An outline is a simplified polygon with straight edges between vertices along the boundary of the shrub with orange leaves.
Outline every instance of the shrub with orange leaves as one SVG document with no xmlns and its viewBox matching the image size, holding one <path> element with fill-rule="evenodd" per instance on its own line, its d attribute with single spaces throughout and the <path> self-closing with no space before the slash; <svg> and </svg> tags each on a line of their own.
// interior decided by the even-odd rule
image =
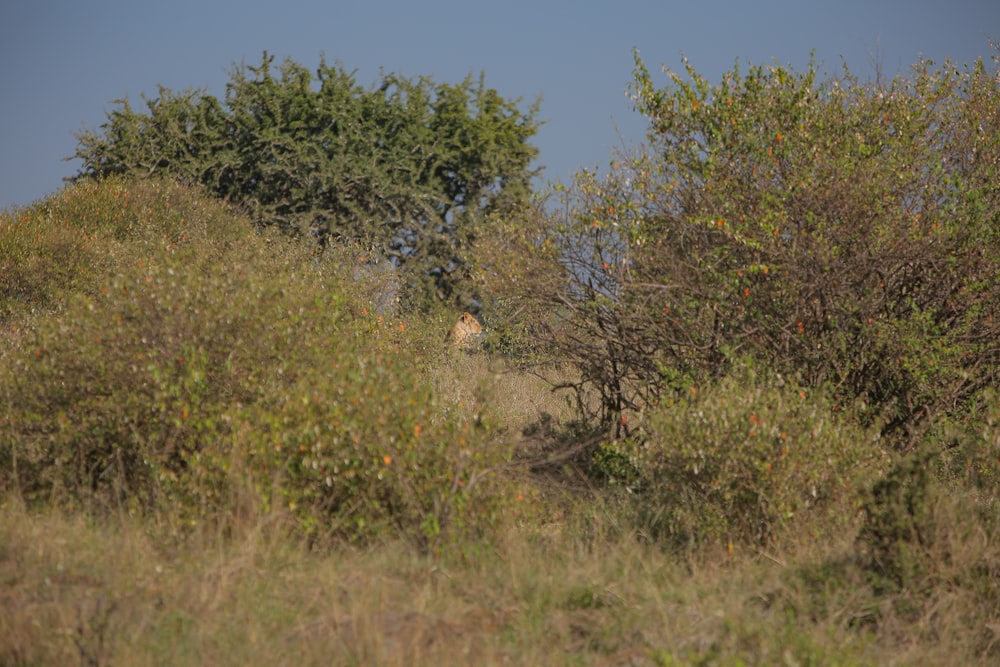
<svg viewBox="0 0 1000 667">
<path fill-rule="evenodd" d="M 571 361 L 580 373 L 579 386 L 600 396 L 596 419 L 622 437 L 619 415 L 727 374 L 744 357 L 768 366 L 808 388 L 835 387 L 841 403 L 866 405 L 856 416 L 901 451 L 911 448 L 941 420 L 971 413 L 982 391 L 1000 380 L 1000 206 L 996 165 L 1000 163 L 1000 133 L 987 131 L 1000 123 L 999 64 L 980 61 L 965 68 L 919 61 L 907 76 L 866 83 L 848 71 L 824 77 L 813 64 L 800 73 L 779 65 L 736 67 L 713 86 L 685 59 L 681 72 L 669 71 L 661 88 L 637 55 L 632 97 L 649 122 L 648 144 L 617 158 L 608 174 L 584 171 L 564 193 L 564 203 L 516 251 L 539 265 L 548 261 L 532 244 L 540 235 L 555 239 L 562 252 L 545 282 L 523 289 L 537 303 L 548 305 L 561 326 L 540 330 L 539 342 L 556 357 Z"/>
</svg>

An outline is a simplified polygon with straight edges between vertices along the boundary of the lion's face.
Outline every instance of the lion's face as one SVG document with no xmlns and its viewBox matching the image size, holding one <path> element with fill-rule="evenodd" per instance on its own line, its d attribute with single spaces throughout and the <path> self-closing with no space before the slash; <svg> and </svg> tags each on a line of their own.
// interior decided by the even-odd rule
<svg viewBox="0 0 1000 667">
<path fill-rule="evenodd" d="M 456 346 L 464 347 L 473 344 L 482 332 L 483 328 L 476 318 L 470 312 L 464 312 L 458 319 L 455 324 L 446 335 L 445 340 L 451 339 Z"/>
</svg>

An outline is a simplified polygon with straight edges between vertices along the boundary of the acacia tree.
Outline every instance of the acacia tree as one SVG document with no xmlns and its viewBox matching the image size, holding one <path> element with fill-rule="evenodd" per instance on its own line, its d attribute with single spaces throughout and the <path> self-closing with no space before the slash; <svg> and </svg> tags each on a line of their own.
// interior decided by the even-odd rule
<svg viewBox="0 0 1000 667">
<path fill-rule="evenodd" d="M 964 69 L 920 61 L 908 76 L 885 82 L 861 82 L 848 71 L 821 80 L 812 66 L 802 73 L 779 66 L 736 67 L 714 86 L 685 61 L 683 73 L 667 71 L 667 85 L 659 87 L 637 56 L 633 99 L 650 121 L 647 146 L 620 160 L 606 177 L 584 172 L 575 182 L 567 206 L 534 232 L 518 250 L 559 266 L 531 294 L 562 320 L 545 343 L 575 361 L 584 383 L 599 389 L 605 422 L 619 423 L 622 412 L 653 404 L 667 391 L 682 391 L 727 373 L 733 362 L 762 364 L 804 386 L 831 387 L 837 400 L 905 448 L 934 420 L 968 414 L 980 392 L 1000 380 L 1000 160 L 1000 92 L 996 69 L 979 62 Z"/>
<path fill-rule="evenodd" d="M 144 98 L 146 112 L 136 111 L 127 100 L 118 100 L 99 131 L 80 132 L 75 156 L 84 163 L 74 179 L 102 178 L 111 174 L 162 175 L 198 183 L 249 211 L 259 223 L 302 235 L 313 234 L 323 243 L 345 239 L 362 244 L 393 263 L 404 275 L 415 305 L 425 306 L 434 301 L 467 301 L 475 296 L 465 292 L 470 249 L 488 221 L 524 202 L 529 197 L 536 148 L 528 142 L 538 130 L 537 103 L 522 112 L 519 100 L 506 100 L 480 78 L 469 77 L 457 84 L 437 84 L 425 77 L 410 79 L 387 73 L 370 89 L 357 84 L 354 74 L 323 60 L 314 73 L 288 59 L 274 73 L 273 56 L 264 53 L 261 65 L 234 67 L 223 102 L 201 91 L 174 92 L 161 86 L 155 99 Z"/>
</svg>

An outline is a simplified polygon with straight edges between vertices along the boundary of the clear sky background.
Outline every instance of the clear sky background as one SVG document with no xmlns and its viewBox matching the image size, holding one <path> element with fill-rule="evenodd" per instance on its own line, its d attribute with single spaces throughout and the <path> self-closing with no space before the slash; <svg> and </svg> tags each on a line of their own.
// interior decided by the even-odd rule
<svg viewBox="0 0 1000 667">
<path fill-rule="evenodd" d="M 59 190 L 81 163 L 63 160 L 76 151 L 75 131 L 98 128 L 119 97 L 141 106 L 140 95 L 155 96 L 158 83 L 177 91 L 195 87 L 222 98 L 233 63 L 259 64 L 263 50 L 314 69 L 321 54 L 357 72 L 357 81 L 366 87 L 377 80 L 380 68 L 410 77 L 429 75 L 434 81 L 453 83 L 485 71 L 487 84 L 508 98 L 523 97 L 525 105 L 542 96 L 540 118 L 546 122 L 535 140 L 546 180 L 567 182 L 580 167 L 607 166 L 614 148 L 642 141 L 646 126 L 625 95 L 632 73 L 632 48 L 636 46 L 651 72 L 663 65 L 679 69 L 682 53 L 714 84 L 738 60 L 747 65 L 776 62 L 802 70 L 813 51 L 823 71 L 835 71 L 843 57 L 854 72 L 867 79 L 878 60 L 885 75 L 905 73 L 920 56 L 939 62 L 948 57 L 960 65 L 991 56 L 990 39 L 1000 40 L 1000 0 L 757 0 L 753 1 L 551 0 L 480 2 L 473 0 L 310 0 L 260 1 L 168 0 L 1 0 L 0 5 L 0 209 L 31 202 Z"/>
</svg>

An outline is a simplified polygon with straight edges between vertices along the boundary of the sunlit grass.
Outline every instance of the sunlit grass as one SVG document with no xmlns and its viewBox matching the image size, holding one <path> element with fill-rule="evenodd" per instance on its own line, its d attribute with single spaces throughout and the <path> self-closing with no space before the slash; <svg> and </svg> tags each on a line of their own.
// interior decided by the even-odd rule
<svg viewBox="0 0 1000 667">
<path fill-rule="evenodd" d="M 538 541 L 530 529 L 509 528 L 500 542 L 483 552 L 430 556 L 416 554 L 406 543 L 388 543 L 372 549 L 344 549 L 318 554 L 298 543 L 254 530 L 226 539 L 205 535 L 168 548 L 158 543 L 141 524 L 115 520 L 92 525 L 78 516 L 28 513 L 14 504 L 0 509 L 0 529 L 5 536 L 1 566 L 7 613 L 0 620 L 0 657 L 29 664 L 192 664 L 242 665 L 253 664 L 554 664 L 757 664 L 938 664 L 970 647 L 956 619 L 922 619 L 949 629 L 949 636 L 930 638 L 926 628 L 906 627 L 902 618 L 890 617 L 890 635 L 853 628 L 857 612 L 876 602 L 863 589 L 818 592 L 801 583 L 793 553 L 769 559 L 734 557 L 707 561 L 695 568 L 631 538 L 582 539 L 569 531 Z M 826 556 L 845 548 L 844 540 L 835 540 Z"/>
</svg>

